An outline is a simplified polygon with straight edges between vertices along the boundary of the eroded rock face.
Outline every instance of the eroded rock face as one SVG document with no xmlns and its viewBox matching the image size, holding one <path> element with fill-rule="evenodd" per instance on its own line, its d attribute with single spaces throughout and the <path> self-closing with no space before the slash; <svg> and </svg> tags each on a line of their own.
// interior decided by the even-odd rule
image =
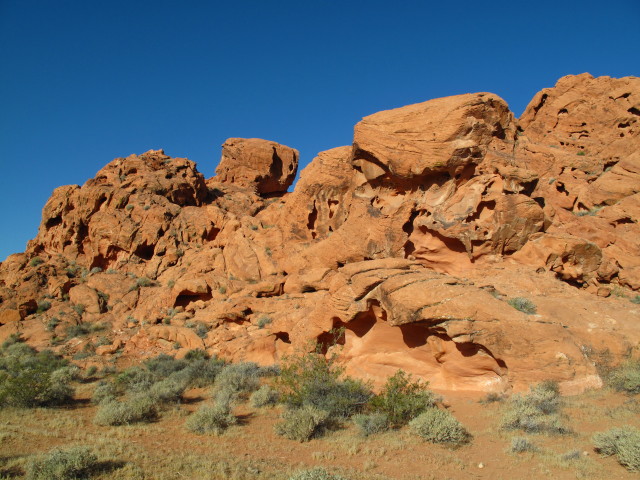
<svg viewBox="0 0 640 480">
<path fill-rule="evenodd" d="M 161 150 L 115 159 L 83 186 L 59 187 L 45 206 L 39 232 L 24 254 L 13 255 L 0 265 L 0 340 L 17 331 L 37 348 L 54 347 L 67 356 L 91 347 L 91 336 L 62 341 L 70 324 L 104 324 L 98 335 L 108 337 L 88 361 L 100 365 L 116 354 L 124 365 L 161 352 L 179 356 L 196 347 L 231 360 L 269 364 L 319 343 L 326 352 L 337 352 L 348 373 L 380 384 L 399 367 L 428 382 L 437 390 L 498 392 L 523 389 L 545 379 L 558 380 L 567 394 L 602 385 L 594 365 L 598 352 L 607 349 L 616 360 L 640 342 L 639 308 L 627 299 L 640 291 L 640 171 L 638 161 L 638 79 L 594 78 L 586 74 L 564 78 L 536 96 L 518 122 L 500 97 L 487 93 L 459 95 L 374 114 L 356 124 L 353 145 L 321 152 L 303 171 L 293 192 L 286 193 L 297 171 L 298 151 L 261 139 L 228 139 L 215 177 L 205 180 L 190 160 L 168 158 Z M 506 300 L 522 296 L 536 304 L 536 313 L 528 315 L 513 308 Z M 345 331 L 332 347 L 335 328 Z"/>
<path fill-rule="evenodd" d="M 222 183 L 230 183 L 246 187 L 254 187 L 259 194 L 285 193 L 296 176 L 298 164 L 299 152 L 295 149 L 266 140 L 254 139 L 230 138 L 222 145 L 222 157 L 219 165 L 216 169 L 216 180 Z"/>
</svg>

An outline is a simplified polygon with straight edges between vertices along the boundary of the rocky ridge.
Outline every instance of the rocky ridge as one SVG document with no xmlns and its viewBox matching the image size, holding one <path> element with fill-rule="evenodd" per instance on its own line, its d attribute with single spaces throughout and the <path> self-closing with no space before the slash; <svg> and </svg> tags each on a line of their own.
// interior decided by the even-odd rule
<svg viewBox="0 0 640 480">
<path fill-rule="evenodd" d="M 113 160 L 84 185 L 59 187 L 47 202 L 37 237 L 29 243 L 25 253 L 13 255 L 0 265 L 0 340 L 17 331 L 37 348 L 50 347 L 86 363 L 131 362 L 163 352 L 179 356 L 196 347 L 225 358 L 271 364 L 286 355 L 319 345 L 338 352 L 349 374 L 380 383 L 399 367 L 430 382 L 434 389 L 469 391 L 521 390 L 544 378 L 558 380 L 567 394 L 602 385 L 595 365 L 596 355 L 606 352 L 614 362 L 639 348 L 640 306 L 629 301 L 640 289 L 640 78 L 615 78 L 581 75 L 565 77 L 535 96 L 519 120 L 500 97 L 491 93 L 464 94 L 372 114 L 355 125 L 353 145 L 321 152 L 302 173 L 293 191 L 287 194 L 297 172 L 297 150 L 263 139 L 229 139 L 223 146 L 222 159 L 213 178 L 205 179 L 190 160 L 168 157 L 160 150 Z M 523 296 L 536 305 L 536 314 L 525 314 L 507 302 Z M 88 335 L 70 337 L 64 333 L 73 325 L 84 326 Z M 332 348 L 332 328 L 345 329 Z"/>
</svg>

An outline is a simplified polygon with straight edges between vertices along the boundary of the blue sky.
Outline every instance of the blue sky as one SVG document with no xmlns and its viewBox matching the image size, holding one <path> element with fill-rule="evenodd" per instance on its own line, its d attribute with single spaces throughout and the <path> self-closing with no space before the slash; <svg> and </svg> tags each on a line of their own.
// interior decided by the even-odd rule
<svg viewBox="0 0 640 480">
<path fill-rule="evenodd" d="M 534 94 L 564 75 L 583 73 L 614 76 L 640 75 L 639 0 L 608 0 L 509 2 L 349 1 L 129 1 L 0 0 L 0 226 L 0 260 L 25 248 L 26 241 L 36 235 L 42 208 L 55 186 L 83 183 L 111 159 L 162 147 L 168 155 L 192 158 L 206 177 L 212 176 L 220 156 L 220 146 L 227 137 L 260 137 L 280 142 L 298 149 L 304 166 L 320 151 L 351 143 L 354 124 L 368 114 L 433 98 L 470 92 L 490 91 L 504 98 L 518 117 Z"/>
</svg>

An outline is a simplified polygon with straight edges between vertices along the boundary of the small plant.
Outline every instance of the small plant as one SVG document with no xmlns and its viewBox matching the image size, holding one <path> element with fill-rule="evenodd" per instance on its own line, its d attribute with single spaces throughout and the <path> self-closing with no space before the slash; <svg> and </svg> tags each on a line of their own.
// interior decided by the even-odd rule
<svg viewBox="0 0 640 480">
<path fill-rule="evenodd" d="M 267 325 L 271 323 L 272 323 L 272 319 L 268 316 L 264 315 L 258 319 L 257 324 L 260 329 L 264 328 Z"/>
<path fill-rule="evenodd" d="M 413 382 L 411 376 L 402 370 L 398 370 L 392 377 L 389 377 L 381 392 L 371 400 L 370 404 L 373 411 L 384 413 L 387 417 L 391 425 L 397 427 L 404 425 L 427 409 L 435 405 L 435 398 L 432 392 L 427 389 L 427 383 L 418 381 Z"/>
<path fill-rule="evenodd" d="M 301 442 L 304 442 L 322 435 L 328 425 L 330 414 L 313 406 L 307 405 L 302 407 L 285 411 L 282 416 L 283 421 L 275 425 L 274 429 L 277 434 L 289 439 Z"/>
<path fill-rule="evenodd" d="M 217 391 L 226 391 L 232 394 L 236 394 L 245 395 L 256 390 L 260 387 L 259 373 L 259 369 L 258 365 L 252 362 L 241 362 L 243 363 L 229 364 L 222 368 L 215 381 L 215 386 Z"/>
<path fill-rule="evenodd" d="M 76 304 L 72 306 L 72 308 L 78 315 L 82 316 L 85 311 L 86 308 L 84 304 Z"/>
<path fill-rule="evenodd" d="M 512 453 L 516 453 L 533 452 L 537 450 L 537 447 L 525 437 L 513 437 L 511 442 L 511 446 L 509 451 Z"/>
<path fill-rule="evenodd" d="M 47 300 L 41 300 L 37 302 L 37 308 L 36 313 L 40 314 L 50 309 L 51 308 L 51 304 L 52 303 Z"/>
<path fill-rule="evenodd" d="M 174 287 L 176 282 L 174 281 L 176 280 L 169 280 L 167 284 L 168 289 L 169 288 L 173 288 Z"/>
<path fill-rule="evenodd" d="M 134 206 L 135 205 L 129 204 L 124 208 L 128 211 L 129 211 L 133 210 Z"/>
<path fill-rule="evenodd" d="M 60 321 L 57 317 L 53 317 L 49 319 L 46 326 L 46 330 L 51 332 L 55 330 L 55 328 L 59 325 Z"/>
<path fill-rule="evenodd" d="M 409 426 L 413 433 L 432 443 L 441 443 L 458 445 L 468 443 L 470 439 L 470 435 L 462 425 L 447 411 L 433 407 L 428 409 L 410 422 Z"/>
<path fill-rule="evenodd" d="M 529 300 L 523 297 L 516 297 L 508 300 L 508 304 L 517 310 L 526 314 L 531 315 L 536 313 L 536 305 Z"/>
<path fill-rule="evenodd" d="M 96 266 L 91 269 L 89 273 L 92 275 L 95 274 L 100 273 L 102 272 L 102 268 Z"/>
<path fill-rule="evenodd" d="M 200 338 L 204 339 L 208 336 L 209 328 L 205 324 L 198 322 L 195 328 L 195 332 Z"/>
<path fill-rule="evenodd" d="M 320 467 L 313 467 L 315 468 L 298 471 L 287 480 L 348 480 L 341 476 L 329 473 L 324 469 Z"/>
<path fill-rule="evenodd" d="M 618 391 L 633 395 L 640 394 L 640 360 L 632 359 L 623 363 L 609 372 L 607 380 L 612 387 Z"/>
<path fill-rule="evenodd" d="M 44 260 L 41 258 L 36 256 L 30 260 L 29 265 L 32 267 L 36 267 L 44 263 Z"/>
<path fill-rule="evenodd" d="M 250 400 L 251 407 L 258 408 L 275 405 L 279 399 L 279 392 L 268 385 L 263 385 L 251 395 Z"/>
<path fill-rule="evenodd" d="M 594 447 L 597 452 L 604 456 L 608 456 L 615 455 L 619 463 L 632 472 L 640 471 L 640 430 L 632 427 L 623 427 L 621 428 L 614 428 L 607 431 L 595 434 L 593 438 Z"/>
<path fill-rule="evenodd" d="M 228 427 L 237 423 L 237 418 L 230 413 L 230 409 L 228 405 L 203 405 L 187 419 L 186 425 L 187 429 L 193 432 L 201 434 L 212 434 L 219 435 L 223 433 Z"/>
<path fill-rule="evenodd" d="M 635 304 L 640 304 L 640 295 L 636 295 L 636 296 L 630 299 L 631 302 Z"/>
<path fill-rule="evenodd" d="M 67 339 L 88 335 L 91 331 L 91 326 L 87 323 L 81 323 L 83 324 L 69 325 L 65 330 L 65 334 Z"/>
<path fill-rule="evenodd" d="M 505 396 L 506 395 L 498 393 L 493 392 L 489 393 L 483 398 L 479 401 L 479 403 L 484 404 L 488 404 L 492 403 L 501 402 L 505 400 Z"/>
<path fill-rule="evenodd" d="M 225 294 L 227 290 L 226 286 L 220 286 L 218 289 L 219 293 L 221 294 Z"/>
<path fill-rule="evenodd" d="M 87 447 L 79 446 L 63 449 L 57 448 L 51 451 L 46 455 L 30 461 L 27 466 L 26 480 L 71 480 L 81 478 L 86 478 L 97 465 L 97 456 Z"/>
<path fill-rule="evenodd" d="M 138 288 L 143 287 L 149 287 L 153 285 L 154 283 L 153 281 L 146 277 L 141 277 L 136 279 L 136 285 Z"/>
<path fill-rule="evenodd" d="M 390 422 L 388 417 L 385 413 L 377 412 L 367 414 L 357 414 L 352 417 L 354 423 L 362 435 L 366 437 L 367 436 L 385 431 L 389 429 Z"/>
<path fill-rule="evenodd" d="M 581 150 L 577 152 L 577 155 L 580 156 L 585 156 L 586 154 L 586 152 L 582 150 Z"/>
</svg>

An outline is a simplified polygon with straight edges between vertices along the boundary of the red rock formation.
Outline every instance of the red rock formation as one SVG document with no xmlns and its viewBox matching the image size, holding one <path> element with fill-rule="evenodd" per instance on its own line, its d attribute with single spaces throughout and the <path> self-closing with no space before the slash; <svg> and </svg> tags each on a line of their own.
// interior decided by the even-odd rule
<svg viewBox="0 0 640 480">
<path fill-rule="evenodd" d="M 80 323 L 103 324 L 108 343 L 96 348 L 98 363 L 116 354 L 125 362 L 161 353 L 182 354 L 199 347 L 229 359 L 272 363 L 317 341 L 326 349 L 337 348 L 348 373 L 381 383 L 399 367 L 429 381 L 436 390 L 516 391 L 547 378 L 555 379 L 569 393 L 600 385 L 593 354 L 608 348 L 615 359 L 639 345 L 638 307 L 626 298 L 640 291 L 640 162 L 638 154 L 639 78 L 594 78 L 585 74 L 565 78 L 536 96 L 519 121 L 497 95 L 485 93 L 447 97 L 371 115 L 355 125 L 354 145 L 321 152 L 303 172 L 293 192 L 286 193 L 297 171 L 298 151 L 260 139 L 228 139 L 215 177 L 205 180 L 189 160 L 168 158 L 161 150 L 114 160 L 84 185 L 57 188 L 45 207 L 39 232 L 24 254 L 13 255 L 0 265 L 0 339 L 18 330 L 36 347 L 52 346 L 68 356 L 86 347 L 88 339 L 64 339 L 65 327 Z M 536 315 L 521 313 L 506 302 L 524 296 L 537 305 Z M 338 346 L 330 347 L 331 329 L 345 328 Z"/>
</svg>

